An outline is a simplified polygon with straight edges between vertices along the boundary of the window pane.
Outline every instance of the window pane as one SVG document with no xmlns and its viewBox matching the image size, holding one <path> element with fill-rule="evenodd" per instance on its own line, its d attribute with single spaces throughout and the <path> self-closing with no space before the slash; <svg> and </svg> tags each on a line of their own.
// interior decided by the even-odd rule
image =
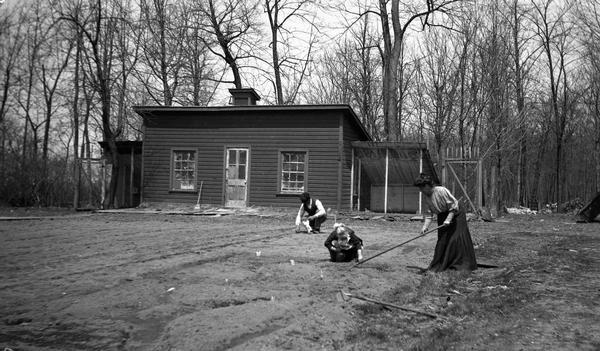
<svg viewBox="0 0 600 351">
<path fill-rule="evenodd" d="M 236 166 L 232 165 L 231 164 L 228 168 L 228 172 L 227 175 L 228 179 L 238 179 L 238 169 Z"/>
<path fill-rule="evenodd" d="M 246 150 L 240 150 L 239 153 L 239 163 L 243 165 L 247 164 L 246 163 L 246 160 L 247 154 Z"/>
<path fill-rule="evenodd" d="M 195 190 L 195 174 L 196 170 L 195 153 L 194 151 L 173 151 L 173 157 L 174 161 L 173 163 L 172 178 L 173 180 L 172 189 L 179 190 Z"/>
<path fill-rule="evenodd" d="M 304 182 L 305 178 L 304 174 L 305 166 L 304 162 L 306 153 L 304 152 L 282 152 L 281 176 L 281 181 L 280 188 L 282 192 L 296 193 L 304 191 Z"/>
</svg>

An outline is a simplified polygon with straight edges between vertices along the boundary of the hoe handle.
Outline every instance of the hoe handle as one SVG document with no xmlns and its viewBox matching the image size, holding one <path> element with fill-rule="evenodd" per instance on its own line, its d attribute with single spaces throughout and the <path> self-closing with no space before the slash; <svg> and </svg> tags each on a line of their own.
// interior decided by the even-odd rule
<svg viewBox="0 0 600 351">
<path fill-rule="evenodd" d="M 440 228 L 444 226 L 442 225 L 435 228 L 429 230 L 420 235 L 401 243 L 383 251 L 375 255 L 368 258 L 357 263 L 350 268 L 352 268 L 356 267 L 370 260 L 386 253 L 390 251 L 406 244 L 422 237 L 423 237 L 428 234 L 439 229 Z"/>
</svg>

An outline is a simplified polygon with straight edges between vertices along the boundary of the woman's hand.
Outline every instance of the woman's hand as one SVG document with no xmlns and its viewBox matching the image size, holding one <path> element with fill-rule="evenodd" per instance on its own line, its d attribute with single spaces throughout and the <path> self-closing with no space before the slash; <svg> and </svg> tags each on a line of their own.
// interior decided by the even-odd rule
<svg viewBox="0 0 600 351">
<path fill-rule="evenodd" d="M 422 226 L 421 234 L 425 234 L 427 231 L 432 221 L 433 220 L 429 217 L 425 217 L 423 227 Z"/>
<path fill-rule="evenodd" d="M 443 226 L 450 226 L 452 221 L 454 217 L 454 213 L 452 212 L 450 212 L 447 216 L 443 223 Z"/>
</svg>

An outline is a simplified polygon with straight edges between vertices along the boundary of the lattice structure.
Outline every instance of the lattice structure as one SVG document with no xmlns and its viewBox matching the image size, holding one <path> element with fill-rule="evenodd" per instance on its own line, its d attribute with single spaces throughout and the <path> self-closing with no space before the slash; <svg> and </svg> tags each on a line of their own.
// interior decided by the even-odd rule
<svg viewBox="0 0 600 351">
<path fill-rule="evenodd" d="M 446 148 L 442 160 L 442 184 L 450 190 L 460 201 L 460 206 L 470 212 L 479 214 L 483 204 L 482 169 L 482 162 L 478 157 L 478 150 L 463 152 L 464 157 L 460 157 L 460 152 L 452 148 Z"/>
</svg>

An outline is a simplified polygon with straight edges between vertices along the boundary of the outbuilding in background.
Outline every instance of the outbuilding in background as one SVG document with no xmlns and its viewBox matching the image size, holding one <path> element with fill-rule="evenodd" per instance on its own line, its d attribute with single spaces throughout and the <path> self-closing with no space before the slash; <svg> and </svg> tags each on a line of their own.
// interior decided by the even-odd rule
<svg viewBox="0 0 600 351">
<path fill-rule="evenodd" d="M 352 143 L 354 157 L 353 158 L 353 201 L 352 208 L 360 210 L 367 209 L 374 212 L 415 213 L 423 213 L 423 200 L 418 188 L 413 185 L 415 179 L 422 173 L 430 175 L 437 184 L 439 179 L 426 144 L 417 142 L 381 142 L 357 141 Z"/>
</svg>

